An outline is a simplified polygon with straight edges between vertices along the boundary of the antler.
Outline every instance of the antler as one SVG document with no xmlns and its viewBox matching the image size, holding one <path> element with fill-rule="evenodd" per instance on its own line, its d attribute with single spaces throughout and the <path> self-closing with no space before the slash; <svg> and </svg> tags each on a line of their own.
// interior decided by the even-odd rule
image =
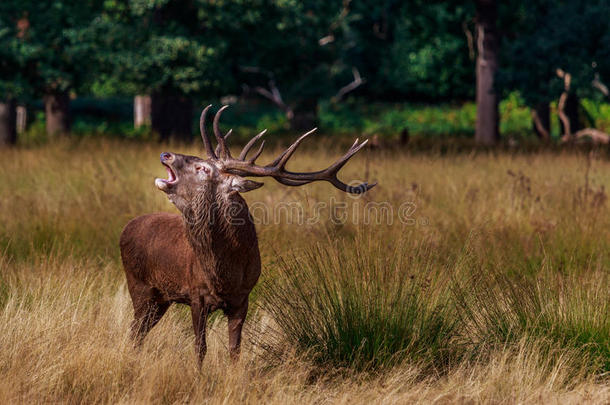
<svg viewBox="0 0 610 405">
<path fill-rule="evenodd" d="M 342 191 L 355 194 L 361 194 L 371 189 L 377 183 L 369 184 L 365 182 L 355 186 L 347 185 L 338 179 L 337 174 L 350 158 L 366 145 L 368 140 L 361 142 L 357 139 L 345 154 L 326 169 L 314 172 L 293 172 L 285 169 L 286 164 L 303 140 L 313 133 L 316 128 L 302 135 L 272 162 L 265 166 L 259 166 L 254 163 L 262 152 L 264 145 L 264 140 L 254 156 L 246 160 L 248 154 L 257 141 L 265 134 L 265 130 L 255 136 L 245 145 L 238 158 L 233 158 L 226 144 L 226 138 L 231 134 L 230 130 L 224 137 L 220 132 L 218 125 L 221 113 L 229 106 L 223 106 L 216 114 L 213 124 L 214 132 L 218 145 L 214 153 L 204 128 L 206 112 L 212 106 L 207 106 L 202 113 L 200 123 L 201 134 L 209 158 L 220 163 L 224 171 L 241 176 L 271 177 L 282 184 L 290 186 L 301 186 L 316 181 L 327 181 Z"/>
</svg>

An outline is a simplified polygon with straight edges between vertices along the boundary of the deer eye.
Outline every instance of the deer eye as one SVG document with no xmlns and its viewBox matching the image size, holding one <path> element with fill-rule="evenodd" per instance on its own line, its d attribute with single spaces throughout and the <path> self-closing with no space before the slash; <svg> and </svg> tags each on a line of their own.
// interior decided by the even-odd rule
<svg viewBox="0 0 610 405">
<path fill-rule="evenodd" d="M 210 173 L 210 169 L 205 166 L 196 166 L 196 171 L 202 171 L 206 174 L 208 174 Z"/>
</svg>

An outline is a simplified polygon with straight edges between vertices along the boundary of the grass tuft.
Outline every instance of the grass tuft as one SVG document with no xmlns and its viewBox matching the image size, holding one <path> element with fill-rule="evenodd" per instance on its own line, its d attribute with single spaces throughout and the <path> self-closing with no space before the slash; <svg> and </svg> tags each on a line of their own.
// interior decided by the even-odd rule
<svg viewBox="0 0 610 405">
<path fill-rule="evenodd" d="M 553 357 L 551 353 L 557 348 L 579 354 L 572 361 L 579 370 L 584 366 L 589 373 L 599 375 L 610 372 L 610 297 L 607 274 L 590 274 L 588 278 L 566 279 L 542 274 L 538 278 L 514 277 L 488 272 L 474 277 L 467 286 L 461 285 L 454 288 L 458 312 L 462 319 L 463 330 L 469 344 L 474 348 L 472 353 L 479 353 L 489 350 L 513 345 L 523 339 L 535 340 L 541 343 L 541 350 L 547 351 L 549 359 Z"/>
<path fill-rule="evenodd" d="M 405 245 L 388 254 L 378 243 L 356 243 L 318 244 L 280 263 L 277 277 L 264 287 L 262 307 L 272 318 L 277 325 L 281 336 L 293 347 L 309 355 L 320 364 L 354 368 L 358 370 L 389 368 L 406 361 L 428 366 L 447 367 L 453 353 L 451 342 L 456 332 L 456 317 L 448 300 L 448 290 L 441 280 L 435 280 L 433 286 L 431 270 L 421 270 L 409 265 Z"/>
</svg>

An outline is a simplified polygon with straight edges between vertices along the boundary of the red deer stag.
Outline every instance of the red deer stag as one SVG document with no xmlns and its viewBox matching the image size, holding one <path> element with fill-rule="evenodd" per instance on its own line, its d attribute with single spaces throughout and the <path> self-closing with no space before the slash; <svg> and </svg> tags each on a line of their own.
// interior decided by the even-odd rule
<svg viewBox="0 0 610 405">
<path fill-rule="evenodd" d="M 262 183 L 245 179 L 246 176 L 270 177 L 287 186 L 300 186 L 316 181 L 328 181 L 340 190 L 350 193 L 363 193 L 376 185 L 364 183 L 351 187 L 337 179 L 337 173 L 366 143 L 356 141 L 347 153 L 326 169 L 307 173 L 292 172 L 285 169 L 286 164 L 299 145 L 313 130 L 301 136 L 271 163 L 260 167 L 254 163 L 263 150 L 264 140 L 253 157 L 247 158 L 248 153 L 265 132 L 260 133 L 247 143 L 238 158 L 233 158 L 225 141 L 230 132 L 224 136 L 220 133 L 218 124 L 221 113 L 227 106 L 222 107 L 215 116 L 213 123 L 214 134 L 218 144 L 214 151 L 205 131 L 205 119 L 209 106 L 203 110 L 200 121 L 200 129 L 208 159 L 167 152 L 161 153 L 161 162 L 167 169 L 168 179 L 156 179 L 155 184 L 179 210 L 182 214 L 157 213 L 136 217 L 125 226 L 120 239 L 121 254 L 129 291 L 134 309 L 134 320 L 131 327 L 132 336 L 139 344 L 161 318 L 172 303 L 190 304 L 198 354 L 200 363 L 206 352 L 206 319 L 211 312 L 222 309 L 228 318 L 229 347 L 231 357 L 236 359 L 239 355 L 242 327 L 247 314 L 249 294 L 259 278 L 261 266 L 256 231 L 245 201 L 239 194 L 261 187 Z"/>
</svg>

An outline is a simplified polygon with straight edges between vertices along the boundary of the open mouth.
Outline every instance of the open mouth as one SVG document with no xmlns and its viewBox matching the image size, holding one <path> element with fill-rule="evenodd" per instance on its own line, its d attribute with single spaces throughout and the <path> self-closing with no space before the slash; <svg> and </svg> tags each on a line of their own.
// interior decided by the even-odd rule
<svg viewBox="0 0 610 405">
<path fill-rule="evenodd" d="M 168 175 L 168 179 L 158 178 L 155 181 L 155 183 L 160 190 L 166 191 L 168 190 L 170 186 L 174 185 L 178 180 L 178 179 L 175 173 L 171 167 L 167 164 L 163 162 L 162 163 L 166 168 Z"/>
<path fill-rule="evenodd" d="M 166 183 L 168 184 L 172 184 L 176 182 L 177 181 L 177 177 L 174 172 L 172 168 L 167 164 L 163 163 L 166 169 L 168 174 L 168 178 L 166 179 L 160 179 L 162 180 Z"/>
</svg>

